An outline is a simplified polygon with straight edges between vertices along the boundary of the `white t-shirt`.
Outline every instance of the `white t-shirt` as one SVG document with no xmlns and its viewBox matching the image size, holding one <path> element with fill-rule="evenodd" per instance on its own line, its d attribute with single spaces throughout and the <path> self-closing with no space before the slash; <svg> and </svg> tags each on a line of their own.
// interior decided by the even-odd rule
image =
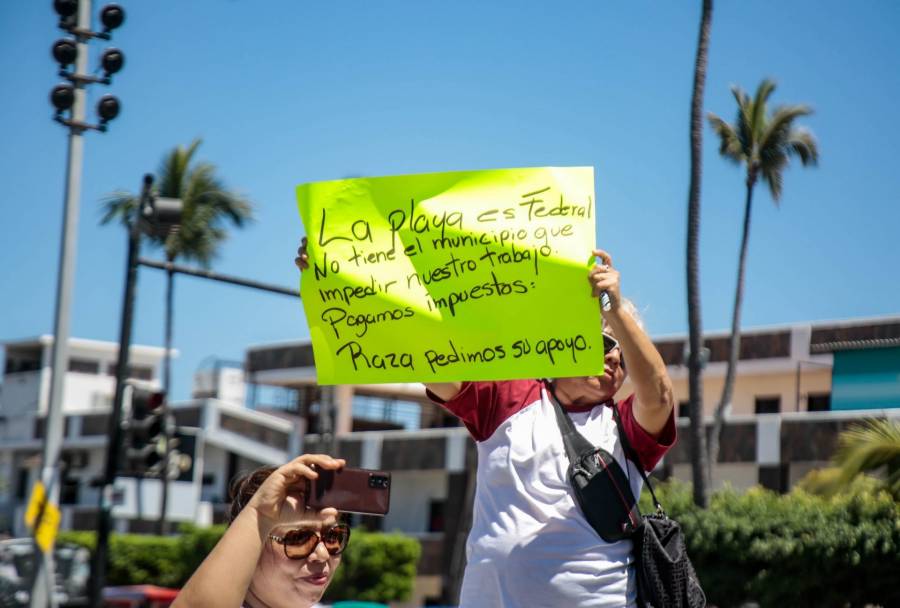
<svg viewBox="0 0 900 608">
<path fill-rule="evenodd" d="M 535 380 L 465 383 L 456 398 L 446 403 L 431 393 L 430 397 L 460 418 L 477 442 L 478 464 L 472 528 L 467 541 L 467 563 L 460 599 L 461 608 L 486 607 L 558 608 L 573 607 L 621 608 L 634 605 L 636 592 L 633 574 L 631 541 L 607 543 L 592 529 L 576 504 L 566 475 L 569 464 L 548 392 L 542 382 Z M 591 443 L 612 453 L 627 470 L 635 497 L 640 495 L 642 480 L 634 464 L 625 460 L 611 408 L 603 404 L 568 411 L 577 429 Z M 618 404 L 622 425 L 645 470 L 651 470 L 676 439 L 673 416 L 657 441 L 639 426 L 632 415 L 633 395 Z"/>
</svg>

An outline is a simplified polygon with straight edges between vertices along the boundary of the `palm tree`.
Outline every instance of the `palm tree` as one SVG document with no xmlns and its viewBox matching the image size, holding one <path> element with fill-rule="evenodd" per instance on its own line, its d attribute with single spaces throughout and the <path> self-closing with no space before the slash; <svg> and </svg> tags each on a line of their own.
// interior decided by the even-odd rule
<svg viewBox="0 0 900 608">
<path fill-rule="evenodd" d="M 166 235 L 149 236 L 150 243 L 162 249 L 169 265 L 180 259 L 195 261 L 207 269 L 229 235 L 223 224 L 229 223 L 240 229 L 253 219 L 252 203 L 240 195 L 226 189 L 214 166 L 207 162 L 194 162 L 194 156 L 202 141 L 199 137 L 186 147 L 179 145 L 164 156 L 157 174 L 157 194 L 162 197 L 182 199 L 183 205 L 182 219 L 179 228 Z M 104 198 L 101 224 L 106 224 L 117 219 L 127 226 L 138 207 L 139 196 L 125 191 L 117 191 Z M 170 266 L 167 272 L 165 320 L 165 348 L 163 370 L 163 389 L 168 396 L 171 389 L 171 373 L 170 354 L 172 343 L 172 331 L 174 288 L 174 271 Z"/>
<path fill-rule="evenodd" d="M 712 11 L 712 0 L 704 0 L 703 4 L 694 73 L 690 130 L 691 166 L 689 193 L 687 242 L 686 262 L 687 266 L 687 287 L 689 326 L 689 384 L 691 439 L 691 454 L 694 503 L 704 508 L 708 501 L 707 469 L 704 426 L 703 422 L 702 367 L 700 356 L 702 333 L 699 272 L 700 197 L 702 171 L 702 138 L 703 132 L 702 109 L 708 58 L 708 51 Z"/>
<path fill-rule="evenodd" d="M 885 469 L 885 486 L 895 497 L 900 497 L 900 419 L 873 419 L 858 424 L 841 433 L 838 450 L 833 461 L 839 468 L 838 482 L 845 485 L 850 483 L 858 474 Z"/>
<path fill-rule="evenodd" d="M 172 263 L 177 259 L 194 261 L 207 268 L 218 254 L 218 250 L 229 234 L 222 224 L 228 222 L 240 229 L 253 219 L 252 204 L 240 195 L 226 189 L 217 174 L 215 166 L 206 162 L 192 162 L 202 140 L 196 138 L 188 147 L 177 146 L 165 155 L 159 167 L 157 179 L 157 196 L 181 199 L 183 203 L 182 221 L 178 229 L 166 235 L 156 235 L 149 237 L 151 244 L 163 249 L 167 262 Z M 104 198 L 102 224 L 106 224 L 116 219 L 127 225 L 138 205 L 139 197 L 132 193 L 117 191 Z M 174 272 L 170 267 L 167 273 L 166 304 L 166 324 L 164 376 L 164 389 L 168 394 L 170 387 L 169 353 L 171 346 L 171 331 L 173 314 Z"/>
<path fill-rule="evenodd" d="M 766 104 L 775 87 L 775 82 L 766 78 L 760 84 L 753 99 L 739 87 L 731 87 L 738 106 L 737 120 L 733 126 L 711 112 L 707 118 L 720 139 L 719 155 L 746 167 L 746 195 L 733 314 L 729 356 L 724 387 L 716 409 L 708 456 L 711 466 L 717 463 L 720 433 L 724 422 L 724 412 L 732 397 L 737 363 L 740 347 L 740 321 L 746 257 L 750 224 L 753 189 L 760 178 L 767 184 L 773 200 L 777 206 L 782 193 L 783 173 L 791 157 L 797 157 L 804 166 L 817 164 L 818 148 L 814 136 L 806 129 L 794 127 L 794 120 L 811 114 L 812 110 L 806 105 L 777 106 L 769 116 Z"/>
</svg>

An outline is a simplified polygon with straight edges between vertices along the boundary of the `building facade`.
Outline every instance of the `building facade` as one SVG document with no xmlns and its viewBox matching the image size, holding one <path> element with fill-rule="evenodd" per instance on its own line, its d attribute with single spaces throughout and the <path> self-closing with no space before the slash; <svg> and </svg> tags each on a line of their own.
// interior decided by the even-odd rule
<svg viewBox="0 0 900 608">
<path fill-rule="evenodd" d="M 392 510 L 385 518 L 356 518 L 355 524 L 417 537 L 423 548 L 412 605 L 450 600 L 461 575 L 474 486 L 475 445 L 455 418 L 426 399 L 422 384 L 394 384 L 318 387 L 311 345 L 304 341 L 248 347 L 244 362 L 213 361 L 197 372 L 192 400 L 170 405 L 178 427 L 179 449 L 190 456 L 190 467 L 171 483 L 167 520 L 209 524 L 223 521 L 230 482 L 238 473 L 266 464 L 280 464 L 303 452 L 328 452 L 347 459 L 348 465 L 392 471 Z M 757 484 L 785 492 L 811 469 L 826 465 L 834 452 L 840 431 L 866 417 L 900 418 L 900 316 L 752 329 L 743 332 L 734 396 L 728 409 L 713 484 L 746 488 Z M 98 500 L 97 482 L 103 471 L 117 351 L 114 343 L 72 339 L 63 403 L 65 417 L 60 501 L 63 529 L 95 529 Z M 24 535 L 23 510 L 32 485 L 38 477 L 49 386 L 51 337 L 4 343 L 5 361 L 0 400 L 0 529 Z M 159 513 L 160 481 L 120 477 L 116 483 L 114 515 L 116 531 L 153 532 Z M 730 341 L 728 334 L 711 334 L 705 339 L 704 410 L 709 423 L 721 391 Z M 678 402 L 678 431 L 686 438 L 687 371 L 684 364 L 686 336 L 664 336 L 655 340 L 671 375 Z M 164 351 L 159 347 L 133 346 L 131 377 L 158 387 L 158 370 Z M 690 480 L 688 442 L 682 438 L 660 464 L 655 474 Z"/>
</svg>

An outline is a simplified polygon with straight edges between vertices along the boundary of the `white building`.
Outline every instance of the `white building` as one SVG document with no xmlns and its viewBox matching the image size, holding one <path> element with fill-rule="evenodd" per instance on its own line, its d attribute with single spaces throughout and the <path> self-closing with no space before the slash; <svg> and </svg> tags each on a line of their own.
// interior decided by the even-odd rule
<svg viewBox="0 0 900 608">
<path fill-rule="evenodd" d="M 241 371 L 223 367 L 197 377 L 194 394 L 200 398 L 170 405 L 180 429 L 181 450 L 191 457 L 191 468 L 170 485 L 167 518 L 173 521 L 190 521 L 202 524 L 221 520 L 229 480 L 240 472 L 265 464 L 281 464 L 300 451 L 300 438 L 295 420 L 244 409 Z M 64 418 L 60 496 L 63 529 L 94 529 L 99 498 L 97 486 L 105 465 L 108 425 L 115 385 L 116 343 L 72 338 L 69 345 L 70 357 L 62 402 Z M 49 395 L 52 335 L 29 339 L 4 342 L 5 362 L 0 391 L 0 528 L 16 535 L 24 535 L 23 510 L 33 484 L 38 477 Z M 121 477 L 116 482 L 114 517 L 117 531 L 151 531 L 159 513 L 161 484 L 158 480 Z M 130 349 L 131 377 L 159 387 L 159 369 L 164 353 L 163 348 L 135 345 Z"/>
</svg>

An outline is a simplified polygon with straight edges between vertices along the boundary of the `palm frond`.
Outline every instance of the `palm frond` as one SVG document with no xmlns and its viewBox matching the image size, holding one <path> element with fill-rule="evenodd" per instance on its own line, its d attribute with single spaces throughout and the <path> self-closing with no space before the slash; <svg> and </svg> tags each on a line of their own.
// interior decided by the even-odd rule
<svg viewBox="0 0 900 608">
<path fill-rule="evenodd" d="M 743 149 L 739 138 L 733 126 L 728 123 L 713 113 L 708 113 L 708 120 L 712 128 L 719 137 L 720 142 L 719 153 L 735 163 L 739 163 L 745 159 Z"/>
<path fill-rule="evenodd" d="M 841 434 L 839 448 L 834 458 L 834 462 L 841 467 L 841 480 L 846 483 L 861 473 L 877 471 L 883 467 L 887 469 L 886 483 L 896 496 L 900 491 L 900 421 L 893 419 L 874 419 L 854 426 Z"/>
<path fill-rule="evenodd" d="M 118 190 L 104 197 L 101 201 L 101 215 L 100 224 L 105 225 L 114 220 L 118 220 L 123 225 L 127 226 L 129 221 L 138 205 L 138 197 L 126 191 Z"/>
<path fill-rule="evenodd" d="M 175 198 L 183 198 L 192 160 L 197 150 L 202 143 L 202 139 L 196 138 L 186 147 L 179 145 L 173 149 L 164 157 L 159 170 L 159 179 L 157 185 L 157 191 L 160 196 Z"/>
<path fill-rule="evenodd" d="M 814 135 L 808 130 L 803 128 L 793 128 L 789 134 L 786 144 L 791 152 L 800 158 L 801 163 L 805 166 L 818 164 L 818 149 L 817 142 Z"/>
<path fill-rule="evenodd" d="M 774 202 L 778 205 L 781 197 L 783 181 L 783 171 L 788 163 L 788 157 L 782 148 L 767 148 L 760 151 L 759 172 L 764 182 L 768 185 L 770 193 Z"/>
<path fill-rule="evenodd" d="M 738 104 L 738 110 L 734 128 L 735 131 L 738 136 L 744 155 L 748 160 L 752 158 L 754 145 L 754 139 L 752 130 L 751 101 L 747 93 L 737 86 L 732 86 L 732 92 Z"/>
<path fill-rule="evenodd" d="M 812 110 L 809 106 L 800 104 L 801 105 L 793 105 L 779 106 L 775 108 L 770 119 L 768 120 L 764 130 L 759 140 L 759 145 L 760 149 L 770 146 L 785 146 L 794 122 L 797 118 L 812 114 Z"/>
<path fill-rule="evenodd" d="M 766 112 L 768 99 L 774 91 L 776 87 L 776 83 L 772 79 L 766 78 L 758 86 L 752 105 L 752 130 L 755 140 L 759 143 L 762 139 L 766 124 Z"/>
</svg>

